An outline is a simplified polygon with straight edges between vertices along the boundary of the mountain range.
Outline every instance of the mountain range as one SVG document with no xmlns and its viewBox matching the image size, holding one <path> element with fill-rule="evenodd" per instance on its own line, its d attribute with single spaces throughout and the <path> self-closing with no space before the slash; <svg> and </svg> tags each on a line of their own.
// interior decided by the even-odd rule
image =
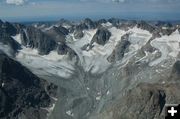
<svg viewBox="0 0 180 119">
<path fill-rule="evenodd" d="M 180 88 L 180 24 L 176 23 L 157 21 L 158 22 L 127 20 L 123 20 L 114 18 L 110 19 L 102 19 L 95 21 L 88 18 L 78 22 L 74 22 L 63 19 L 59 21 L 50 23 L 46 22 L 35 22 L 27 24 L 21 23 L 12 23 L 0 21 L 0 118 L 5 119 L 97 119 L 163 119 L 165 115 L 165 104 L 176 104 L 180 103 L 180 96 L 178 92 Z"/>
</svg>

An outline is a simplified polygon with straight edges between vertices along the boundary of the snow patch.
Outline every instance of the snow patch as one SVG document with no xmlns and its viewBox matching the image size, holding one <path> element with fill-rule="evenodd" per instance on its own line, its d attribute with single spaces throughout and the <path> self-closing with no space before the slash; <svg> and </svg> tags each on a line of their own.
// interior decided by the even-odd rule
<svg viewBox="0 0 180 119">
<path fill-rule="evenodd" d="M 74 115 L 71 110 L 69 110 L 65 113 L 68 115 L 72 117 L 74 116 Z"/>
<path fill-rule="evenodd" d="M 14 39 L 14 40 L 20 44 L 21 44 L 21 34 L 17 34 L 17 35 L 11 37 Z"/>
</svg>

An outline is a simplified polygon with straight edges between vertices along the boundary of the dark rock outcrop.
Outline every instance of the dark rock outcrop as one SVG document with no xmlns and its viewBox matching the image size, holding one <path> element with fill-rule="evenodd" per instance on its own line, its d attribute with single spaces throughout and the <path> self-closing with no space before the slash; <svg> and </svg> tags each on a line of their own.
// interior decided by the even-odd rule
<svg viewBox="0 0 180 119">
<path fill-rule="evenodd" d="M 166 102 L 166 95 L 165 90 L 162 89 L 161 86 L 142 83 L 143 84 L 140 84 L 135 88 L 127 92 L 123 99 L 121 99 L 121 104 L 114 105 L 113 109 L 112 110 L 114 111 L 113 115 L 113 119 L 117 119 L 121 118 L 125 119 L 125 118 L 129 119 L 131 118 L 138 119 L 142 119 L 146 118 L 151 119 L 158 118 L 160 115 L 161 114 Z M 126 113 L 123 113 L 124 112 Z"/>
<path fill-rule="evenodd" d="M 44 55 L 49 53 L 50 51 L 55 49 L 57 44 L 56 43 L 51 37 L 44 33 L 40 30 L 33 27 L 27 27 L 26 31 L 24 31 L 23 35 L 22 33 L 22 38 L 21 40 L 23 41 L 21 41 L 23 45 L 25 45 L 27 47 L 33 48 L 37 48 L 39 52 L 39 54 Z"/>
<path fill-rule="evenodd" d="M 86 25 L 88 29 L 94 29 L 96 26 L 95 21 L 94 23 L 91 19 L 87 18 L 83 21 L 84 26 L 85 25 Z"/>
<path fill-rule="evenodd" d="M 74 38 L 77 39 L 81 39 L 84 35 L 83 31 L 80 30 L 76 30 L 74 33 Z"/>
<path fill-rule="evenodd" d="M 82 30 L 80 31 L 88 29 L 93 29 L 97 27 L 97 25 L 95 21 L 94 23 L 91 19 L 87 18 L 80 23 L 80 24 L 75 26 L 74 29 L 75 30 Z"/>
<path fill-rule="evenodd" d="M 153 119 L 157 118 L 158 119 L 164 119 L 165 117 L 165 112 L 164 114 L 165 108 L 164 109 L 165 105 L 166 104 L 172 103 L 179 104 L 180 96 L 178 92 L 179 88 L 179 83 L 175 84 L 171 83 L 163 85 L 164 84 L 157 84 L 141 83 L 134 88 L 126 92 L 126 94 L 116 103 L 104 113 L 111 113 L 113 119 L 120 119 L 118 118 L 127 119 L 132 119 L 130 118 L 137 119 L 145 119 L 143 118 Z"/>
<path fill-rule="evenodd" d="M 117 44 L 114 50 L 110 56 L 109 55 L 108 60 L 109 62 L 113 62 L 121 60 L 124 56 L 125 52 L 127 51 L 130 44 L 129 40 L 128 42 L 129 36 L 127 33 L 126 35 L 125 35 L 121 37 L 121 41 Z"/>
<path fill-rule="evenodd" d="M 108 30 L 104 28 L 100 28 L 100 30 L 99 28 L 93 37 L 91 43 L 92 44 L 95 42 L 101 45 L 105 45 L 106 43 L 109 39 L 111 35 L 111 34 Z"/>
<path fill-rule="evenodd" d="M 177 61 L 176 62 L 173 66 L 171 74 L 170 79 L 175 80 L 179 80 L 180 78 L 180 61 L 179 60 Z"/>
<path fill-rule="evenodd" d="M 111 18 L 107 20 L 109 21 L 107 22 L 109 22 L 114 26 L 118 26 L 120 22 L 121 21 L 117 18 Z"/>
<path fill-rule="evenodd" d="M 3 23 L 1 20 L 0 27 L 0 35 L 5 34 L 11 36 L 16 35 L 17 34 L 17 30 L 15 26 L 12 24 L 8 22 Z"/>
<path fill-rule="evenodd" d="M 153 25 L 149 24 L 148 23 L 144 21 L 141 21 L 137 23 L 137 27 L 142 29 L 145 30 L 150 31 L 148 32 L 153 33 L 156 29 Z"/>
<path fill-rule="evenodd" d="M 65 37 L 66 39 L 66 35 L 68 35 L 69 31 L 65 28 L 61 26 L 57 27 L 54 26 L 54 27 L 47 31 L 46 32 L 51 38 L 57 42 L 64 42 L 66 41 Z"/>
<path fill-rule="evenodd" d="M 77 56 L 77 55 L 74 50 L 73 50 L 64 43 L 60 43 L 59 45 L 58 43 L 57 51 L 59 55 L 68 55 L 70 59 L 71 59 L 76 56 Z"/>
<path fill-rule="evenodd" d="M 46 88 L 49 84 L 49 89 L 53 90 L 52 85 L 40 79 L 29 71 L 29 70 L 17 62 L 5 55 L 4 53 L 0 52 L 0 118 L 3 119 L 16 119 L 21 118 L 19 117 L 23 115 L 28 119 L 39 119 L 43 119 L 45 118 L 47 113 L 46 111 L 41 109 L 41 107 L 49 107 L 51 102 L 51 101 L 50 97 L 46 91 L 45 86 Z"/>
<path fill-rule="evenodd" d="M 105 19 L 101 19 L 97 21 L 97 23 L 98 25 L 103 23 L 107 23 L 107 20 Z"/>
<path fill-rule="evenodd" d="M 17 51 L 20 47 L 20 45 L 10 36 L 5 34 L 1 34 L 3 35 L 0 35 L 0 43 L 4 44 L 2 45 L 7 45 L 10 49 L 9 54 L 10 52 L 10 55 L 14 56 Z"/>
</svg>

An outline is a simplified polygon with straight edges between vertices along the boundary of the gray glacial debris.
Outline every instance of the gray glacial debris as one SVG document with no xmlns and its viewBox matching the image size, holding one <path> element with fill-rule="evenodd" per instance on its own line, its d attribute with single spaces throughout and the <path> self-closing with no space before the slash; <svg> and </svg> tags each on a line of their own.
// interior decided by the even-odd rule
<svg viewBox="0 0 180 119">
<path fill-rule="evenodd" d="M 121 118 L 124 119 L 132 119 L 130 118 L 137 119 L 142 119 L 146 118 L 151 119 L 157 118 L 160 119 L 164 119 L 165 117 L 165 112 L 164 114 L 165 109 L 164 109 L 166 102 L 167 104 L 171 102 L 173 102 L 178 104 L 179 102 L 180 96 L 177 92 L 179 89 L 179 83 L 177 84 L 170 83 L 165 85 L 159 84 L 154 84 L 142 83 L 138 85 L 134 89 L 130 90 L 120 99 L 110 107 L 106 110 L 99 116 L 96 118 L 101 119 L 103 119 L 107 117 L 109 115 L 110 117 L 108 118 L 117 119 Z M 177 98 L 172 98 L 175 96 Z M 176 91 L 176 93 L 173 92 Z"/>
<path fill-rule="evenodd" d="M 106 43 L 107 42 L 108 42 L 111 35 L 111 33 L 105 28 L 99 28 L 96 33 L 93 37 L 91 41 L 91 45 L 95 42 L 99 44 L 100 45 L 105 45 Z"/>
</svg>

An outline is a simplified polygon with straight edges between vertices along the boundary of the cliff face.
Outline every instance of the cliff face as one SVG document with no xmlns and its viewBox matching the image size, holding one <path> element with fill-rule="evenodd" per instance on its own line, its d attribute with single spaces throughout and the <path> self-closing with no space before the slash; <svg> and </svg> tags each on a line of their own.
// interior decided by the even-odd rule
<svg viewBox="0 0 180 119">
<path fill-rule="evenodd" d="M 0 106 L 0 118 L 2 118 L 7 119 L 5 118 L 15 119 L 23 115 L 28 119 L 38 119 L 42 119 L 46 117 L 46 115 L 47 111 L 40 109 L 43 107 L 49 107 L 52 101 L 46 89 L 46 88 L 49 84 L 41 79 L 40 79 L 19 63 L 10 58 L 6 55 L 1 52 L 0 55 Z M 51 84 L 50 90 L 53 86 Z"/>
</svg>

